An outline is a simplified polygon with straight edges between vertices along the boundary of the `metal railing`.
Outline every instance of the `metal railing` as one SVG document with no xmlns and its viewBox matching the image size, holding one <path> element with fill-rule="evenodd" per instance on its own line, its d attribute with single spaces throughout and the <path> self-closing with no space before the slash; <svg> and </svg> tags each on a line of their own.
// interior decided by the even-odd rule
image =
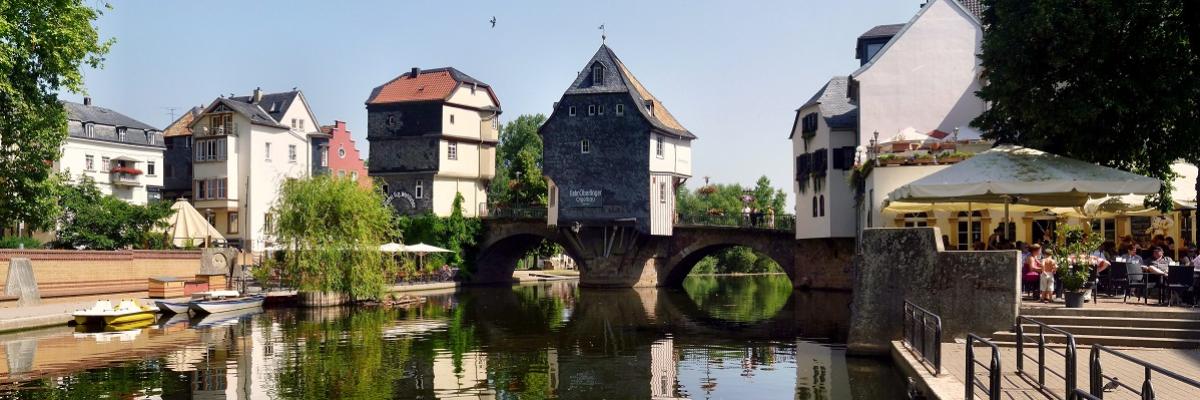
<svg viewBox="0 0 1200 400">
<path fill-rule="evenodd" d="M 795 216 L 790 214 L 783 214 L 755 216 L 748 216 L 743 214 L 727 215 L 716 215 L 705 213 L 701 214 L 679 214 L 675 226 L 697 226 L 730 227 L 787 231 L 794 231 L 795 223 Z"/>
<path fill-rule="evenodd" d="M 919 355 L 921 362 L 930 364 L 933 368 L 935 375 L 941 375 L 941 356 L 942 322 L 939 316 L 905 299 L 904 304 L 904 343 Z M 933 337 L 931 343 L 929 336 L 931 332 Z"/>
<path fill-rule="evenodd" d="M 1091 350 L 1089 364 L 1090 368 L 1089 381 L 1090 399 L 1103 399 L 1106 389 L 1114 391 L 1122 389 L 1137 395 L 1144 400 L 1155 400 L 1156 396 L 1152 382 L 1153 374 L 1156 373 L 1194 388 L 1200 389 L 1200 381 L 1180 375 L 1151 363 L 1099 344 L 1093 344 Z M 1119 358 L 1138 365 L 1144 369 L 1144 378 L 1139 389 L 1119 381 L 1115 376 L 1104 376 L 1101 361 L 1101 353 L 1108 353 Z"/>
<path fill-rule="evenodd" d="M 1102 398 L 1094 396 L 1082 389 L 1077 388 L 1072 392 L 1076 399 L 1081 400 L 1102 400 Z"/>
<path fill-rule="evenodd" d="M 974 399 L 976 387 L 982 390 L 987 394 L 989 400 L 996 400 L 1000 398 L 1001 388 L 1001 367 L 998 345 L 974 334 L 968 334 L 966 342 L 966 348 L 965 399 L 970 400 Z M 988 366 L 981 363 L 975 359 L 974 350 L 975 341 L 991 347 L 991 356 Z M 988 383 L 986 386 L 976 378 L 975 373 L 976 364 L 988 371 Z"/>
<path fill-rule="evenodd" d="M 547 215 L 547 206 L 543 205 L 503 205 L 480 203 L 478 209 L 480 218 L 495 219 L 545 219 Z"/>
<path fill-rule="evenodd" d="M 1039 321 L 1021 315 L 1018 319 L 1015 329 L 1016 333 L 1016 365 L 1017 373 L 1032 379 L 1036 379 L 1024 370 L 1024 362 L 1027 357 L 1037 365 L 1037 372 L 1036 381 L 1040 390 L 1044 393 L 1060 400 L 1074 399 L 1073 393 L 1077 386 L 1077 348 L 1074 336 L 1068 332 L 1045 324 Z M 1027 322 L 1036 325 L 1038 329 L 1036 338 L 1037 348 L 1037 355 L 1036 359 L 1025 353 L 1026 334 L 1023 326 Z M 1064 380 L 1065 384 L 1064 394 L 1053 393 L 1045 384 L 1047 372 Z M 1048 342 L 1045 335 L 1047 331 L 1063 335 L 1065 339 L 1065 350 L 1061 351 L 1047 347 Z M 1047 351 L 1063 357 L 1065 364 L 1062 373 L 1047 367 L 1046 356 Z"/>
</svg>

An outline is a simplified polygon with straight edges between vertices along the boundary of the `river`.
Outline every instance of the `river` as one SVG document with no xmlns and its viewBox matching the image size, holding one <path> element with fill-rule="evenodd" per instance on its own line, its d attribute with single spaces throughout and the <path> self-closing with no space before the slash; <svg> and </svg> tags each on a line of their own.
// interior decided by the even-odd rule
<svg viewBox="0 0 1200 400">
<path fill-rule="evenodd" d="M 0 366 L 0 398 L 41 399 L 145 398 L 314 399 L 825 399 L 889 400 L 902 398 L 904 384 L 886 360 L 846 357 L 842 345 L 848 320 L 849 293 L 794 291 L 785 276 L 689 276 L 683 289 L 589 290 L 568 282 L 502 287 L 471 287 L 452 293 L 430 295 L 424 304 L 410 309 L 371 308 L 269 309 L 265 312 L 192 321 L 181 317 L 132 331 L 88 333 L 65 327 L 0 335 L 5 364 Z"/>
</svg>

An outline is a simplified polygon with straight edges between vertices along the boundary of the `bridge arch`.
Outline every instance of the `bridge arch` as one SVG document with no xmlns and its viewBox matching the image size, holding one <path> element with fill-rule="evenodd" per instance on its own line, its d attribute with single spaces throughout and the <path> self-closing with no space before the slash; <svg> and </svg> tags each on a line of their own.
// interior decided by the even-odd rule
<svg viewBox="0 0 1200 400">
<path fill-rule="evenodd" d="M 479 246 L 479 251 L 476 261 L 476 269 L 471 281 L 477 283 L 510 283 L 518 261 L 531 251 L 537 248 L 544 240 L 559 244 L 565 249 L 567 255 L 579 262 L 580 258 L 567 245 L 566 240 L 557 229 L 546 226 L 544 220 L 532 220 L 502 221 L 486 220 L 484 226 L 485 232 Z"/>
<path fill-rule="evenodd" d="M 782 231 L 730 228 L 726 229 L 709 227 L 676 227 L 665 263 L 667 272 L 662 284 L 669 286 L 679 286 L 699 261 L 708 256 L 733 247 L 744 246 L 775 261 L 788 276 L 791 281 L 795 283 L 795 240 L 791 233 Z"/>
</svg>

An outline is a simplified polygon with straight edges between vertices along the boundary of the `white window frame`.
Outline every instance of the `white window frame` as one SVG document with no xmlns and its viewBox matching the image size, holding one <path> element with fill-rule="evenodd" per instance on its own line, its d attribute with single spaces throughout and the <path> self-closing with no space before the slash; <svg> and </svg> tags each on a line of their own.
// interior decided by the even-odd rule
<svg viewBox="0 0 1200 400">
<path fill-rule="evenodd" d="M 577 115 L 577 111 L 576 106 L 569 106 L 568 109 L 568 115 L 573 117 Z"/>
<path fill-rule="evenodd" d="M 624 105 L 622 104 L 616 104 L 615 107 L 615 114 L 618 116 L 622 116 L 624 113 Z"/>
<path fill-rule="evenodd" d="M 660 182 L 659 185 L 660 203 L 665 204 L 667 203 L 667 186 L 665 182 Z"/>
<path fill-rule="evenodd" d="M 321 146 L 321 152 L 320 167 L 328 167 L 329 155 L 329 150 L 328 146 Z"/>
<path fill-rule="evenodd" d="M 596 105 L 592 104 L 593 105 L 588 105 L 588 116 L 592 116 L 596 115 Z"/>
<path fill-rule="evenodd" d="M 597 104 L 597 115 L 604 115 L 604 110 L 605 108 L 603 104 L 599 104 L 598 106 Z"/>
<path fill-rule="evenodd" d="M 127 134 L 127 128 L 125 127 L 116 127 L 117 141 L 121 141 L 121 142 L 125 141 Z"/>
<path fill-rule="evenodd" d="M 112 169 L 111 163 L 111 159 L 108 157 L 102 157 L 101 159 L 101 163 L 102 171 L 107 172 L 108 172 Z"/>
<path fill-rule="evenodd" d="M 85 170 L 88 171 L 95 171 L 95 159 L 94 155 L 88 154 L 86 155 L 85 156 Z"/>
<path fill-rule="evenodd" d="M 345 158 L 347 153 L 344 147 L 345 146 L 339 145 L 338 155 L 340 159 L 344 159 Z"/>
<path fill-rule="evenodd" d="M 84 136 L 88 138 L 93 138 L 95 137 L 94 128 L 94 124 L 90 122 L 85 122 L 87 123 L 83 123 L 83 126 Z"/>
<path fill-rule="evenodd" d="M 297 148 L 296 144 L 288 144 L 288 158 L 290 163 L 296 163 L 298 155 Z"/>
<path fill-rule="evenodd" d="M 581 155 L 582 154 L 590 154 L 591 149 L 590 142 L 589 140 L 585 139 L 581 139 L 580 144 Z"/>
<path fill-rule="evenodd" d="M 659 135 L 655 135 L 656 147 L 656 155 L 658 159 L 663 159 L 665 156 L 665 145 L 663 136 Z"/>
<path fill-rule="evenodd" d="M 415 185 L 414 190 L 414 197 L 417 199 L 423 199 L 424 195 L 424 189 L 423 180 L 418 180 Z"/>
<path fill-rule="evenodd" d="M 156 166 L 156 162 L 154 161 L 147 161 L 147 166 L 146 175 L 149 176 L 155 176 L 157 175 Z"/>
<path fill-rule="evenodd" d="M 452 141 L 447 143 L 447 158 L 450 160 L 458 160 L 458 143 Z"/>
</svg>

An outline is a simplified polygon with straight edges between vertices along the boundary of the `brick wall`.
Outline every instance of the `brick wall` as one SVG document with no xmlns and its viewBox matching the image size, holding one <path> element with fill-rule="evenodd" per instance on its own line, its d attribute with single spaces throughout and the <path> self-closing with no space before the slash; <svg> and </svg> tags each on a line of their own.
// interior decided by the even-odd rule
<svg viewBox="0 0 1200 400">
<path fill-rule="evenodd" d="M 201 265 L 201 251 L 157 251 L 151 250 L 89 251 L 59 250 L 0 250 L 0 262 L 6 266 L 11 258 L 29 258 L 33 264 L 34 274 L 41 291 L 48 291 L 69 288 L 85 290 L 88 286 L 103 285 L 144 285 L 150 276 L 194 277 Z M 0 274 L 0 286 L 7 284 L 7 272 Z"/>
</svg>

